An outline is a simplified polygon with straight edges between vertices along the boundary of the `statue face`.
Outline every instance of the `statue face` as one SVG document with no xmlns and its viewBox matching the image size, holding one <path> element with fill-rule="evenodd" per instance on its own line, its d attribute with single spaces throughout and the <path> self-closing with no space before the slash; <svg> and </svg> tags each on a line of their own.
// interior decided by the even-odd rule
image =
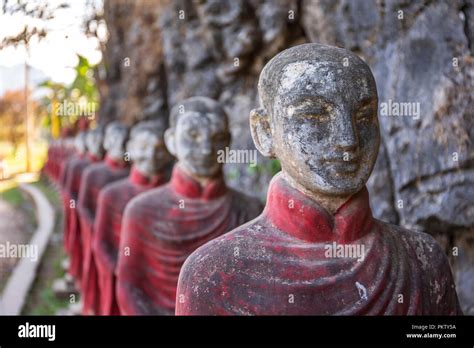
<svg viewBox="0 0 474 348">
<path fill-rule="evenodd" d="M 338 61 L 307 62 L 303 61 L 289 64 L 285 67 L 274 99 L 272 116 L 273 150 L 281 162 L 282 168 L 292 179 L 310 191 L 334 195 L 348 195 L 359 191 L 365 184 L 369 177 L 376 159 L 380 140 L 377 113 L 378 101 L 375 83 L 369 69 L 358 66 L 345 67 Z"/>
<path fill-rule="evenodd" d="M 223 163 L 218 163 L 217 158 L 218 150 L 224 150 L 226 146 L 229 146 L 230 136 L 226 121 L 219 115 L 212 113 L 202 113 L 190 110 L 179 117 L 171 140 L 173 143 L 171 152 L 174 152 L 180 163 L 191 175 L 199 177 L 213 177 L 221 172 Z"/>
<path fill-rule="evenodd" d="M 87 133 L 86 140 L 86 144 L 88 152 L 92 155 L 96 157 L 101 158 L 103 157 L 104 153 L 103 143 L 104 137 L 102 132 L 98 130 L 92 130 Z"/>
<path fill-rule="evenodd" d="M 153 176 L 162 170 L 166 165 L 170 161 L 171 157 L 167 150 L 163 140 L 159 135 L 147 130 L 139 132 L 131 138 L 127 145 L 127 149 L 130 154 L 132 160 L 135 168 L 141 173 L 149 177 Z"/>
<path fill-rule="evenodd" d="M 106 128 L 104 143 L 104 148 L 107 152 L 107 156 L 115 160 L 123 160 L 125 151 L 125 143 L 128 136 L 128 131 L 126 127 L 112 125 Z"/>
</svg>

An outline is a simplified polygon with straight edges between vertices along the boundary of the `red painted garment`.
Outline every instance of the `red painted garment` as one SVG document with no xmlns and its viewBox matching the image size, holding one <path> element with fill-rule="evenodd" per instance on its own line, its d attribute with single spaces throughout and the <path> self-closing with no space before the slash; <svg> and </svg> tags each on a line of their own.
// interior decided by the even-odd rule
<svg viewBox="0 0 474 348">
<path fill-rule="evenodd" d="M 66 250 L 70 256 L 70 266 L 69 273 L 73 275 L 79 288 L 81 287 L 82 267 L 82 244 L 80 231 L 79 218 L 77 210 L 78 197 L 80 188 L 81 179 L 84 171 L 90 164 L 99 162 L 100 159 L 89 154 L 81 157 L 75 161 L 70 170 L 70 175 L 67 177 L 64 191 L 74 203 L 72 206 L 68 201 L 65 212 L 68 221 L 67 230 L 65 237 L 67 240 Z"/>
<path fill-rule="evenodd" d="M 73 154 L 74 150 L 73 148 L 69 148 L 58 144 L 53 147 L 48 155 L 48 177 L 54 182 L 59 183 L 62 168 L 69 157 Z"/>
<path fill-rule="evenodd" d="M 291 187 L 279 174 L 273 179 L 268 192 L 267 206 L 262 214 L 250 223 L 208 243 L 197 250 L 188 258 L 181 271 L 177 293 L 176 315 L 456 315 L 461 313 L 448 261 L 438 243 L 430 236 L 424 233 L 410 231 L 373 219 L 370 208 L 368 194 L 365 188 L 351 198 L 332 216 L 313 200 Z M 365 253 L 358 253 L 356 248 L 363 249 Z M 339 251 L 346 246 L 345 253 Z"/>
<path fill-rule="evenodd" d="M 83 156 L 75 152 L 65 163 L 61 172 L 59 184 L 60 184 L 60 189 L 63 207 L 63 215 L 64 219 L 63 224 L 64 238 L 64 246 L 67 253 L 69 244 L 68 242 L 70 221 L 70 202 L 71 198 L 68 190 L 66 190 L 66 185 L 68 177 L 72 175 L 72 169 L 82 157 Z"/>
<path fill-rule="evenodd" d="M 166 180 L 164 175 L 157 175 L 151 178 L 145 176 L 133 167 L 129 177 L 110 184 L 100 191 L 97 206 L 97 213 L 94 227 L 93 246 L 93 253 L 97 268 L 99 291 L 98 301 L 100 305 L 100 315 L 119 315 L 120 313 L 115 294 L 115 287 L 116 281 L 115 270 L 117 263 L 121 228 L 122 224 L 122 217 L 126 204 L 135 196 L 150 189 L 164 184 Z"/>
<path fill-rule="evenodd" d="M 221 179 L 210 181 L 203 187 L 175 164 L 170 182 L 161 187 L 142 194 L 131 201 L 126 207 L 123 220 L 120 244 L 120 255 L 117 268 L 117 278 L 116 293 L 121 313 L 125 315 L 170 315 L 174 314 L 177 281 L 180 269 L 187 256 L 200 246 L 210 240 L 225 233 L 257 216 L 262 208 L 257 199 L 251 198 L 226 187 L 225 182 Z"/>
<path fill-rule="evenodd" d="M 47 158 L 42 170 L 45 175 L 50 179 L 51 179 L 51 168 L 53 156 L 55 148 L 55 146 L 54 145 L 50 145 L 48 148 L 47 153 Z"/>
<path fill-rule="evenodd" d="M 68 156 L 64 156 L 64 157 L 59 166 L 59 171 L 58 182 L 59 188 L 62 194 L 64 188 L 65 182 L 70 168 L 69 163 L 73 160 L 77 158 L 78 154 L 74 151 L 70 151 L 70 153 Z"/>
<path fill-rule="evenodd" d="M 47 161 L 44 167 L 44 171 L 45 173 L 51 181 L 54 181 L 55 174 L 57 170 L 58 164 L 60 160 L 61 154 L 61 146 L 58 144 L 53 144 L 48 148 L 48 152 Z"/>
<path fill-rule="evenodd" d="M 83 293 L 83 314 L 99 313 L 99 305 L 97 301 L 96 294 L 98 293 L 97 272 L 94 259 L 92 253 L 92 243 L 93 229 L 96 212 L 98 196 L 101 189 L 108 184 L 128 176 L 129 172 L 129 167 L 124 164 L 120 164 L 106 157 L 105 161 L 91 165 L 84 171 L 81 181 L 78 202 L 78 209 L 80 224 L 80 231 L 82 247 L 83 264 L 81 285 Z"/>
</svg>

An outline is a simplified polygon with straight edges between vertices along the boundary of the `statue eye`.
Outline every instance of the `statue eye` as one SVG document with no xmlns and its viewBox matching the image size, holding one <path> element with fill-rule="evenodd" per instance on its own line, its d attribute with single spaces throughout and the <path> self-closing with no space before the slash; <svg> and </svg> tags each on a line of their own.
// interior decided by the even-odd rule
<svg viewBox="0 0 474 348">
<path fill-rule="evenodd" d="M 356 121 L 361 122 L 366 122 L 371 120 L 372 119 L 373 109 L 371 104 L 368 104 L 363 106 L 357 110 L 356 115 Z"/>
<path fill-rule="evenodd" d="M 315 113 L 305 115 L 308 119 L 312 119 L 316 121 L 317 122 L 324 123 L 329 122 L 331 118 L 329 113 L 323 112 L 319 113 Z"/>
<path fill-rule="evenodd" d="M 299 117 L 303 118 L 304 119 L 311 120 L 317 122 L 325 123 L 330 121 L 331 117 L 330 113 L 323 111 L 319 112 L 310 112 L 298 113 Z"/>
</svg>

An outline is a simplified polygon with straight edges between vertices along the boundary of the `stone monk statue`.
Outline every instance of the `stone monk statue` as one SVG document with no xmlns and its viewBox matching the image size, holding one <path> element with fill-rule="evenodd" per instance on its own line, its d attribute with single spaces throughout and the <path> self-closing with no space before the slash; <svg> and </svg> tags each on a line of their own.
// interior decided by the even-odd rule
<svg viewBox="0 0 474 348">
<path fill-rule="evenodd" d="M 61 196 L 62 200 L 64 221 L 63 226 L 64 233 L 63 238 L 65 250 L 69 253 L 69 236 L 71 220 L 71 216 L 75 211 L 75 206 L 74 201 L 71 201 L 71 192 L 70 188 L 66 187 L 67 182 L 78 162 L 86 161 L 86 145 L 85 141 L 86 137 L 86 132 L 80 132 L 75 136 L 74 143 L 74 153 L 66 161 L 60 176 L 60 180 Z"/>
<path fill-rule="evenodd" d="M 105 130 L 104 143 L 103 145 L 106 152 L 105 161 L 88 166 L 84 172 L 81 180 L 79 197 L 78 202 L 78 209 L 81 227 L 82 252 L 83 258 L 82 284 L 83 308 L 83 314 L 93 314 L 99 312 L 99 304 L 96 296 L 99 290 L 97 282 L 97 273 L 94 259 L 92 253 L 92 239 L 94 232 L 93 228 L 97 209 L 97 202 L 100 190 L 107 184 L 128 176 L 129 172 L 128 162 L 125 159 L 125 147 L 129 131 L 128 127 L 117 121 L 108 124 Z"/>
<path fill-rule="evenodd" d="M 117 297 L 121 313 L 125 315 L 173 315 L 175 311 L 176 288 L 180 269 L 186 258 L 197 248 L 208 241 L 225 233 L 257 216 L 261 211 L 261 206 L 257 199 L 246 196 L 227 187 L 223 178 L 222 163 L 218 163 L 218 151 L 229 146 L 230 138 L 227 116 L 222 107 L 214 100 L 204 97 L 194 97 L 185 100 L 173 108 L 170 115 L 170 127 L 165 134 L 165 140 L 168 151 L 178 159 L 168 184 L 144 193 L 130 201 L 125 210 L 120 241 L 120 253 L 117 270 Z"/>
<path fill-rule="evenodd" d="M 66 249 L 70 256 L 70 264 L 69 273 L 75 278 L 77 287 L 82 289 L 82 266 L 83 260 L 81 235 L 80 230 L 79 217 L 77 209 L 79 191 L 82 177 L 85 170 L 89 165 L 100 162 L 104 157 L 103 141 L 104 135 L 102 126 L 94 129 L 87 131 L 85 138 L 85 145 L 87 152 L 83 154 L 72 166 L 70 172 L 65 182 L 65 187 L 64 191 L 68 194 L 70 201 L 68 207 L 68 212 L 64 215 L 69 215 L 67 221 L 67 245 Z"/>
<path fill-rule="evenodd" d="M 168 179 L 168 168 L 172 158 L 166 148 L 164 141 L 164 133 L 166 129 L 161 121 L 142 121 L 132 128 L 127 146 L 127 151 L 133 163 L 132 169 L 129 176 L 108 185 L 100 191 L 97 206 L 97 213 L 94 227 L 93 246 L 93 252 L 98 272 L 100 315 L 120 315 L 115 293 L 115 287 L 116 281 L 115 272 L 118 256 L 122 217 L 126 204 L 135 196 L 147 190 L 164 184 Z"/>
<path fill-rule="evenodd" d="M 364 61 L 348 50 L 317 44 L 303 44 L 283 51 L 267 63 L 261 73 L 258 85 L 261 107 L 250 113 L 251 132 L 257 148 L 263 155 L 280 159 L 282 170 L 270 183 L 265 210 L 258 218 L 204 245 L 191 254 L 182 268 L 177 291 L 176 314 L 181 315 L 452 315 L 461 314 L 448 260 L 438 243 L 428 234 L 411 231 L 372 218 L 366 184 L 376 160 L 380 139 L 377 115 L 378 101 L 376 85 L 370 69 Z"/>
</svg>

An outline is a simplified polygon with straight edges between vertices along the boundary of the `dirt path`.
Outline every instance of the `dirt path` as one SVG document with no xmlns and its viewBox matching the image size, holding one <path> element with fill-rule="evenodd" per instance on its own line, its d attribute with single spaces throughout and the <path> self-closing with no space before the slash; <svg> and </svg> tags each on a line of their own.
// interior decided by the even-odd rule
<svg viewBox="0 0 474 348">
<path fill-rule="evenodd" d="M 29 242 L 35 227 L 31 225 L 27 213 L 20 209 L 16 209 L 6 201 L 0 198 L 0 245 L 6 246 L 9 244 L 24 244 Z M 19 258 L 5 257 L 1 257 L 4 255 L 0 255 L 0 293 L 7 279 L 17 262 Z"/>
</svg>

